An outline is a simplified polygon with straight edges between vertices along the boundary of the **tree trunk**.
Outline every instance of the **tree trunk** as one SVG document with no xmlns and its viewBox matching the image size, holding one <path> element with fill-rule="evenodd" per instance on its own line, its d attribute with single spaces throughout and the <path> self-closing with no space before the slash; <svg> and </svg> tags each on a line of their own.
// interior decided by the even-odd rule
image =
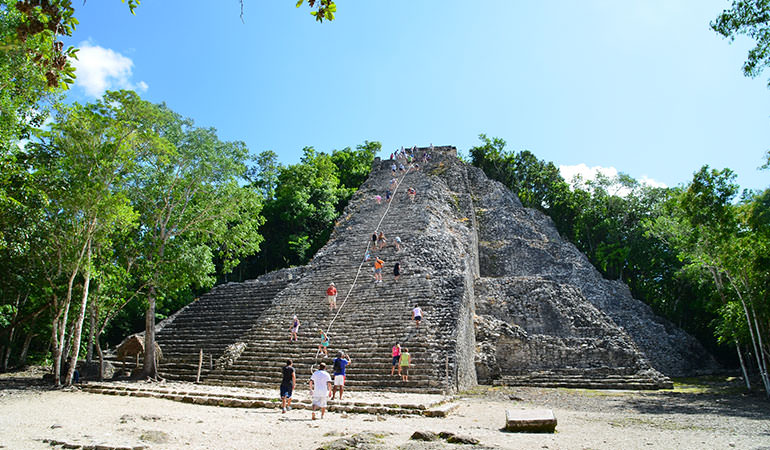
<svg viewBox="0 0 770 450">
<path fill-rule="evenodd" d="M 18 363 L 18 367 L 24 367 L 26 364 L 26 360 L 29 348 L 32 340 L 37 334 L 32 331 L 30 331 L 26 337 L 21 352 Z"/>
<path fill-rule="evenodd" d="M 51 344 L 53 348 L 52 351 L 53 362 L 52 363 L 53 367 L 54 383 L 55 386 L 60 386 L 61 366 L 61 348 L 58 342 L 58 326 L 59 318 L 55 317 L 52 324 L 52 329 Z"/>
<path fill-rule="evenodd" d="M 767 396 L 770 397 L 770 380 L 765 369 L 764 362 L 764 356 L 761 345 L 761 336 L 759 336 L 760 329 L 755 329 L 756 320 L 752 321 L 748 306 L 740 290 L 728 272 L 727 277 L 736 293 L 742 305 L 744 312 L 748 329 L 752 342 L 757 361 L 758 369 L 760 376 L 762 382 Z M 755 332 L 757 335 L 755 338 Z M 758 339 L 760 340 L 758 344 Z"/>
<path fill-rule="evenodd" d="M 7 342 L 3 350 L 5 351 L 0 351 L 0 355 L 3 355 L 0 371 L 5 372 L 8 368 L 9 359 L 12 352 L 12 346 L 15 335 L 16 329 L 15 323 L 19 314 L 21 293 L 17 294 L 17 295 L 14 307 L 14 312 L 10 322 L 11 323 L 10 330 Z"/>
<path fill-rule="evenodd" d="M 73 348 L 67 375 L 66 382 L 68 386 L 72 384 L 73 376 L 76 366 L 79 354 L 82 331 L 83 324 L 86 314 L 91 274 L 91 243 L 89 239 L 85 260 L 85 275 L 81 303 L 78 317 L 76 321 L 73 325 L 74 329 L 72 337 Z"/>
<path fill-rule="evenodd" d="M 760 358 L 761 363 L 760 370 L 760 374 L 765 387 L 766 395 L 770 398 L 770 377 L 768 374 L 768 368 L 767 359 L 762 338 L 762 333 L 757 319 L 757 315 L 754 307 L 754 303 L 752 301 L 750 305 L 753 316 L 755 329 L 757 330 L 757 335 L 760 352 Z"/>
<path fill-rule="evenodd" d="M 87 350 L 86 361 L 88 364 L 92 363 L 93 359 L 94 343 L 94 339 L 96 323 L 94 303 L 96 302 L 96 299 L 93 299 L 91 305 L 89 309 L 89 334 L 87 346 Z"/>
<path fill-rule="evenodd" d="M 157 379 L 157 368 L 155 362 L 155 314 L 156 304 L 155 297 L 156 293 L 154 285 L 149 289 L 148 298 L 148 308 L 146 312 L 145 346 L 143 376 L 148 378 Z"/>
<path fill-rule="evenodd" d="M 98 380 L 103 382 L 104 376 L 103 378 L 104 370 L 104 356 L 99 341 L 101 333 L 97 333 L 95 341 L 96 350 L 99 360 L 99 369 Z"/>
<path fill-rule="evenodd" d="M 0 352 L 0 355 L 3 355 L 2 359 L 2 363 L 0 369 L 0 371 L 5 372 L 7 371 L 10 357 L 12 350 L 12 346 L 15 335 L 16 328 L 12 327 L 10 331 L 7 343 L 4 347 L 4 352 Z"/>
<path fill-rule="evenodd" d="M 751 385 L 748 374 L 744 359 L 743 358 L 742 353 L 740 349 L 738 341 L 736 339 L 735 344 L 738 355 L 741 368 L 746 385 L 747 391 L 751 391 Z"/>
</svg>

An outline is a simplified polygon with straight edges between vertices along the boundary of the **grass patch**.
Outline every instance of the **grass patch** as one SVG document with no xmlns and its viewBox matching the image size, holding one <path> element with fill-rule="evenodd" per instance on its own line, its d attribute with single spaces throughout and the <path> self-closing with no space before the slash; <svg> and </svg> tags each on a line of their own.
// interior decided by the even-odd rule
<svg viewBox="0 0 770 450">
<path fill-rule="evenodd" d="M 743 380 L 737 377 L 727 376 L 703 376 L 701 377 L 673 378 L 674 389 L 669 391 L 680 393 L 695 394 L 708 394 L 735 395 L 745 393 L 746 389 Z"/>
</svg>

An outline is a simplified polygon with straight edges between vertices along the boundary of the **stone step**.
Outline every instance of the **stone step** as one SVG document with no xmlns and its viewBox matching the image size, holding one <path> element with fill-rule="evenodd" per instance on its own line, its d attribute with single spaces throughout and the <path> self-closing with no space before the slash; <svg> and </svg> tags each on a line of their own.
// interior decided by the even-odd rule
<svg viewBox="0 0 770 450">
<path fill-rule="evenodd" d="M 494 381 L 494 385 L 515 386 L 552 387 L 598 389 L 613 389 L 646 390 L 669 389 L 673 388 L 673 382 L 666 380 L 655 381 L 644 377 L 618 377 L 596 378 L 575 376 L 565 377 L 554 376 L 552 377 L 521 377 L 506 376 Z"/>
<path fill-rule="evenodd" d="M 212 387 L 205 391 L 196 386 L 197 389 L 126 386 L 111 384 L 81 384 L 82 391 L 97 394 L 160 398 L 187 403 L 227 407 L 280 409 L 280 401 L 275 394 L 266 392 L 255 393 L 237 392 L 221 392 Z M 421 415 L 431 417 L 446 417 L 456 406 L 450 397 L 433 395 L 420 397 L 415 401 L 414 396 L 401 401 L 397 398 L 388 399 L 387 403 L 375 401 L 364 401 L 360 398 L 353 400 L 328 400 L 328 412 L 375 414 Z M 295 398 L 291 405 L 293 409 L 310 409 L 310 399 Z M 347 393 L 349 399 L 352 394 Z"/>
</svg>

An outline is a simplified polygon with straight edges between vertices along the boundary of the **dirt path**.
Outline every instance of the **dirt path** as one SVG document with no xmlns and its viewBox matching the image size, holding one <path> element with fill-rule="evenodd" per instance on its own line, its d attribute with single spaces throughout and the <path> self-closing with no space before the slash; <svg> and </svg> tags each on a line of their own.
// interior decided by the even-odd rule
<svg viewBox="0 0 770 450">
<path fill-rule="evenodd" d="M 569 449 L 770 449 L 770 403 L 761 398 L 737 394 L 679 390 L 670 392 L 600 391 L 556 389 L 517 388 L 497 389 L 481 388 L 458 399 L 459 409 L 446 419 L 405 416 L 382 416 L 330 413 L 323 420 L 311 421 L 309 411 L 293 410 L 282 416 L 279 410 L 227 408 L 194 405 L 159 399 L 97 395 L 76 391 L 54 391 L 0 376 L 0 449 L 53 449 L 44 439 L 72 444 L 130 448 L 138 445 L 153 449 L 271 449 L 275 448 L 314 449 L 344 436 L 370 431 L 382 438 L 376 443 L 359 448 L 394 449 L 472 448 L 444 442 L 427 444 L 408 440 L 413 431 L 447 431 L 475 437 L 487 448 Z M 502 432 L 506 408 L 552 408 L 558 420 L 557 432 L 553 434 L 515 434 Z"/>
</svg>

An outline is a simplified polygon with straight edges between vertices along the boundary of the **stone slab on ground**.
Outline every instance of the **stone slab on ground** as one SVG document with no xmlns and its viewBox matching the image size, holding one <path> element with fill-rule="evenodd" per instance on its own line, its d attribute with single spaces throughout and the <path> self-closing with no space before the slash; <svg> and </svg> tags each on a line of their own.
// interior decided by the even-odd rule
<svg viewBox="0 0 770 450">
<path fill-rule="evenodd" d="M 505 429 L 512 432 L 547 433 L 554 433 L 557 422 L 552 410 L 546 409 L 531 409 L 529 410 L 506 410 L 506 424 Z"/>
</svg>

